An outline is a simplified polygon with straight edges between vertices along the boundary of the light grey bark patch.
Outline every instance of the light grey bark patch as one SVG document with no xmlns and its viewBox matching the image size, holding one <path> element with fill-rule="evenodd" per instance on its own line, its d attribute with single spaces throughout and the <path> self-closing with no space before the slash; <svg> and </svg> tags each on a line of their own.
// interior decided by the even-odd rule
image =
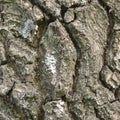
<svg viewBox="0 0 120 120">
<path fill-rule="evenodd" d="M 56 74 L 56 62 L 57 62 L 53 55 L 47 54 L 45 58 L 45 62 L 44 62 L 46 65 L 48 69 L 49 70 L 54 74 Z"/>
<path fill-rule="evenodd" d="M 42 62 L 43 66 L 42 71 L 42 76 L 41 83 L 43 87 L 46 91 L 49 96 L 52 96 L 53 99 L 57 99 L 65 95 L 68 99 L 70 96 L 70 92 L 72 92 L 73 77 L 72 77 L 74 74 L 74 70 L 76 58 L 76 51 L 67 33 L 62 25 L 59 21 L 55 21 L 55 22 L 49 24 L 48 28 L 46 32 L 42 38 L 41 43 L 42 53 Z M 50 64 L 51 62 L 51 66 Z"/>
<path fill-rule="evenodd" d="M 33 33 L 35 29 L 35 27 L 34 22 L 30 19 L 29 19 L 25 22 L 24 27 L 22 31 L 24 39 L 25 38 L 30 37 Z"/>
</svg>

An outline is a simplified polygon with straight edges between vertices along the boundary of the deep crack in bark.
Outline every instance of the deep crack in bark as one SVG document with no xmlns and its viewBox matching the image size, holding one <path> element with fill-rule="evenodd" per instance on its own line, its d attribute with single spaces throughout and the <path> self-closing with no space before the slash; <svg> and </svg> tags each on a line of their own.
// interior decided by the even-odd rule
<svg viewBox="0 0 120 120">
<path fill-rule="evenodd" d="M 11 88 L 7 93 L 6 95 L 9 96 L 11 95 L 13 90 L 15 87 L 16 82 L 13 82 L 13 84 Z"/>
<path fill-rule="evenodd" d="M 102 0 L 98 0 L 99 4 L 103 7 L 107 14 L 108 18 L 109 26 L 108 24 L 107 32 L 107 36 L 106 43 L 107 41 L 105 48 L 104 47 L 103 61 L 103 65 L 101 70 L 99 74 L 99 79 L 104 87 L 108 89 L 113 92 L 114 92 L 114 89 L 108 84 L 107 83 L 107 82 L 102 79 L 102 71 L 105 65 L 107 65 L 113 72 L 113 70 L 107 63 L 107 58 L 108 52 L 110 49 L 113 42 L 112 40 L 114 29 L 114 25 L 115 23 L 114 18 L 115 14 L 114 16 L 114 11 L 110 10 L 112 9 L 106 4 L 108 3 L 106 3 Z"/>
<path fill-rule="evenodd" d="M 72 95 L 74 95 L 75 90 L 77 81 L 78 72 L 78 68 L 80 68 L 80 50 L 78 45 L 72 34 L 69 29 L 67 25 L 67 24 L 62 23 L 62 24 L 67 32 L 76 50 L 77 56 L 77 58 L 75 64 L 75 75 L 73 75 L 73 80 L 72 93 L 73 91 Z M 76 120 L 76 117 L 70 109 L 70 104 L 71 106 L 72 101 L 66 101 L 67 103 L 68 108 L 69 112 L 70 113 L 73 120 Z"/>
<path fill-rule="evenodd" d="M 79 46 L 74 38 L 67 25 L 65 24 L 63 24 L 63 25 L 69 36 L 70 37 L 73 44 L 76 50 L 77 56 L 77 57 L 75 65 L 75 75 L 73 75 L 73 94 L 75 92 L 76 84 L 76 82 L 78 74 L 78 68 L 80 68 L 80 50 Z"/>
</svg>

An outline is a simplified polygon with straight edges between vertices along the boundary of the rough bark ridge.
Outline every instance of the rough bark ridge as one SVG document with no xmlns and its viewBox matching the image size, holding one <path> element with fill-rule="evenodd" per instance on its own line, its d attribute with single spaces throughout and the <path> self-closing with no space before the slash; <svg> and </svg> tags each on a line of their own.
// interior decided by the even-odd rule
<svg viewBox="0 0 120 120">
<path fill-rule="evenodd" d="M 0 120 L 120 120 L 120 1 L 118 0 L 44 0 L 0 0 Z"/>
</svg>

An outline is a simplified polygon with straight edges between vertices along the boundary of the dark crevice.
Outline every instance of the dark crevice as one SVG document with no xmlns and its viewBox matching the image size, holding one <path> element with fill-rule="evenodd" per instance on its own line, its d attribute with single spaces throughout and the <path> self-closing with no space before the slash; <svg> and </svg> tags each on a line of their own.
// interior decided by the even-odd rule
<svg viewBox="0 0 120 120">
<path fill-rule="evenodd" d="M 99 73 L 99 79 L 101 84 L 106 88 L 113 92 L 114 92 L 114 88 L 105 81 L 103 77 L 103 73 L 105 65 L 106 64 L 104 64 L 100 72 Z"/>
<path fill-rule="evenodd" d="M 9 96 L 11 95 L 14 88 L 15 88 L 15 83 L 17 82 L 13 82 L 13 84 L 11 88 L 7 93 L 6 95 Z"/>
<path fill-rule="evenodd" d="M 117 99 L 110 101 L 110 103 L 113 103 L 119 100 Z"/>
<path fill-rule="evenodd" d="M 120 103 L 120 86 L 119 84 L 118 88 L 115 89 L 115 93 L 114 93 L 116 101 L 119 101 Z"/>
<path fill-rule="evenodd" d="M 106 65 L 111 69 L 109 70 L 115 71 L 112 69 L 113 68 L 109 66 L 107 62 L 108 53 L 110 49 L 113 42 L 114 25 L 115 23 L 114 17 L 115 15 L 114 16 L 114 11 L 110 10 L 112 9 L 106 4 L 108 3 L 106 3 L 102 0 L 98 0 L 99 4 L 103 7 L 107 14 L 108 18 L 109 26 L 108 24 L 107 32 L 106 47 L 105 45 L 103 56 L 103 66 L 99 74 L 99 79 L 104 87 L 109 89 L 109 90 L 113 92 L 115 90 L 111 87 L 113 86 L 111 86 L 105 81 L 104 81 L 102 77 L 103 77 L 102 71 L 103 71 L 105 65 Z"/>
<path fill-rule="evenodd" d="M 1 61 L 0 66 L 5 65 L 8 63 L 6 59 L 5 61 Z"/>
<path fill-rule="evenodd" d="M 62 95 L 64 96 L 61 96 L 61 100 L 65 102 L 67 102 L 67 100 L 66 95 Z"/>
<path fill-rule="evenodd" d="M 59 5 L 61 5 L 59 1 L 60 0 L 55 0 L 55 2 Z"/>
<path fill-rule="evenodd" d="M 64 20 L 64 16 L 68 9 L 68 8 L 62 5 L 61 8 L 61 16 L 64 23 L 65 21 Z"/>
<path fill-rule="evenodd" d="M 76 90 L 77 80 L 79 78 L 77 78 L 79 74 L 79 71 L 78 71 L 80 67 L 80 53 L 78 53 L 77 56 L 77 58 L 75 66 L 75 76 L 73 80 L 73 88 L 72 86 L 73 93 L 73 95 Z"/>
<path fill-rule="evenodd" d="M 77 120 L 77 117 L 74 112 L 71 111 L 71 106 L 72 102 L 67 102 L 67 107 L 70 114 L 70 116 L 72 119 L 73 120 Z"/>
<path fill-rule="evenodd" d="M 111 100 L 100 105 L 98 105 L 98 107 L 102 107 L 109 104 L 110 103 L 111 104 L 117 101 L 119 101 L 119 99 L 113 99 L 115 100 Z"/>
<path fill-rule="evenodd" d="M 39 87 L 38 88 L 40 89 L 40 93 L 43 94 L 44 97 L 44 93 L 42 89 L 40 88 L 42 88 L 40 83 L 41 79 L 41 60 L 42 62 L 41 57 L 41 52 L 39 47 L 41 38 L 40 38 L 39 38 L 37 42 L 38 46 L 37 47 L 37 53 L 38 57 L 36 59 L 37 66 L 35 71 L 36 73 L 35 78 L 36 82 Z M 37 106 L 39 106 L 38 115 L 38 120 L 44 120 L 45 113 L 43 109 L 44 101 L 46 101 L 42 98 L 41 98 L 43 102 L 39 103 L 41 104 Z M 42 37 L 44 35 L 40 36 Z"/>
<path fill-rule="evenodd" d="M 67 32 L 69 36 L 70 37 L 75 49 L 76 49 L 77 57 L 76 61 L 75 62 L 75 72 L 73 76 L 73 82 L 72 91 L 72 95 L 74 95 L 74 93 L 76 90 L 77 79 L 79 72 L 78 71 L 80 67 L 80 49 L 78 44 L 70 30 L 67 25 L 67 24 L 62 23 L 62 24 Z M 70 107 L 72 103 L 71 101 L 66 101 L 68 108 L 69 113 L 70 113 L 73 120 L 74 120 L 78 119 L 76 117 L 76 115 L 73 115 L 75 114 L 71 111 Z"/>
<path fill-rule="evenodd" d="M 69 37 L 70 37 L 73 44 L 75 48 L 77 53 L 80 53 L 80 49 L 78 44 L 74 37 L 73 36 L 73 35 L 70 30 L 66 24 L 62 24 L 69 35 Z"/>
<path fill-rule="evenodd" d="M 36 79 L 38 83 L 39 81 L 39 86 L 42 92 L 43 95 L 44 93 L 44 91 L 43 93 L 42 88 L 40 84 L 41 80 L 41 75 L 42 69 L 41 71 L 42 65 L 42 55 L 41 48 L 42 50 L 41 45 L 40 43 L 42 38 L 46 32 L 48 28 L 48 27 L 51 22 L 44 17 L 42 21 L 38 21 L 37 23 L 38 27 L 38 31 L 37 31 L 39 35 L 37 38 L 37 53 L 38 57 L 36 58 L 37 66 L 35 70 L 36 72 Z"/>
<path fill-rule="evenodd" d="M 4 19 L 4 14 L 2 13 L 0 13 L 1 21 L 3 25 L 4 23 L 5 20 Z"/>
<path fill-rule="evenodd" d="M 76 8 L 85 6 L 80 4 L 82 3 L 75 3 L 77 4 L 72 4 L 74 5 L 70 6 L 70 8 Z"/>
<path fill-rule="evenodd" d="M 75 74 L 73 76 L 73 89 L 72 87 L 73 91 L 72 90 L 73 93 L 74 94 L 76 86 L 77 81 L 77 77 L 79 73 L 78 70 L 80 67 L 80 51 L 81 53 L 79 46 L 77 42 L 73 36 L 73 35 L 70 30 L 66 24 L 63 24 L 64 27 L 69 35 L 69 37 L 70 37 L 75 49 L 76 49 L 77 57 L 76 61 L 74 62 L 76 62 L 75 65 Z"/>
<path fill-rule="evenodd" d="M 96 116 L 99 120 L 105 120 L 104 117 L 103 119 L 99 113 L 98 108 L 97 110 L 94 106 L 94 109 Z"/>
<path fill-rule="evenodd" d="M 73 76 L 73 82 L 72 91 L 72 95 L 74 95 L 75 90 L 76 92 L 76 87 L 77 81 L 78 77 L 77 79 L 79 72 L 78 71 L 80 67 L 80 49 L 78 44 L 70 30 L 67 25 L 67 24 L 62 23 L 62 24 L 67 32 L 69 36 L 70 37 L 73 44 L 76 50 L 77 56 L 77 58 L 75 62 L 75 72 Z M 77 119 L 76 114 L 75 116 L 74 112 L 72 112 L 70 107 L 72 103 L 71 101 L 67 101 L 66 103 L 67 103 L 69 113 L 70 113 L 72 119 L 75 120 Z"/>
<path fill-rule="evenodd" d="M 109 65 L 106 66 L 114 73 L 115 70 Z"/>
<path fill-rule="evenodd" d="M 100 72 L 99 73 L 99 78 L 100 82 L 104 87 L 108 89 L 112 92 L 114 92 L 114 88 L 106 82 L 103 78 L 103 70 L 105 65 L 104 64 Z"/>
<path fill-rule="evenodd" d="M 44 120 L 45 116 L 45 111 L 44 111 L 42 106 L 43 104 L 40 106 L 38 117 L 38 120 Z"/>
<path fill-rule="evenodd" d="M 35 78 L 37 85 L 38 85 L 41 92 L 42 96 L 44 96 L 44 92 L 43 92 L 41 84 L 40 85 L 41 79 L 41 73 L 42 69 L 41 71 L 42 66 L 41 62 L 42 63 L 41 51 L 40 48 L 41 50 L 40 46 L 40 42 L 42 38 L 46 32 L 47 29 L 51 21 L 46 19 L 45 16 L 41 22 L 41 20 L 37 21 L 38 29 L 37 33 L 38 31 L 37 43 L 37 47 L 36 52 L 37 50 L 37 54 L 38 58 L 37 56 L 36 61 L 37 65 L 35 70 L 36 74 Z M 38 116 L 38 120 L 44 120 L 45 114 L 45 110 L 44 112 L 43 105 L 47 104 L 46 103 L 46 100 L 42 98 L 41 97 L 42 101 L 39 105 Z"/>
</svg>

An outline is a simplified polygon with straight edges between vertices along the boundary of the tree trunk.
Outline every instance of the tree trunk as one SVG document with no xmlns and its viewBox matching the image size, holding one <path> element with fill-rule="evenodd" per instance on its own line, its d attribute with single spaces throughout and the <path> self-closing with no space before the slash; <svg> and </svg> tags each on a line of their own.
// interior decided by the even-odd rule
<svg viewBox="0 0 120 120">
<path fill-rule="evenodd" d="M 118 0 L 0 0 L 0 120 L 120 120 L 120 1 Z"/>
</svg>

